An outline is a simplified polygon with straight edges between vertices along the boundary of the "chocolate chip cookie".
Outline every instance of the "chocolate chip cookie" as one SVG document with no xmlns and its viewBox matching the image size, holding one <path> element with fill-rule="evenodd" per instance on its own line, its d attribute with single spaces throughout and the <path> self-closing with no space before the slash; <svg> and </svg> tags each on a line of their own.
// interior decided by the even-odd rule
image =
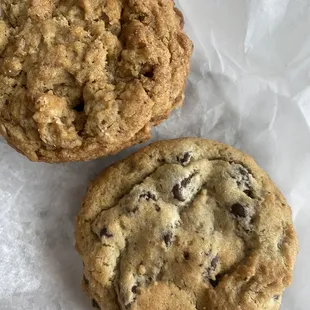
<svg viewBox="0 0 310 310">
<path fill-rule="evenodd" d="M 172 110 L 183 102 L 185 82 L 189 69 L 190 58 L 192 51 L 192 43 L 183 32 L 183 17 L 171 0 L 80 0 L 72 1 L 50 0 L 1 0 L 2 15 L 0 21 L 0 132 L 14 148 L 34 161 L 58 162 L 87 160 L 115 153 L 131 145 L 147 140 L 150 136 L 150 129 L 168 117 Z"/>
<path fill-rule="evenodd" d="M 230 310 L 279 309 L 283 291 L 291 282 L 298 244 L 292 223 L 291 210 L 280 192 L 253 159 L 231 147 L 220 143 L 197 138 L 188 138 L 155 143 L 122 161 L 108 168 L 92 182 L 76 221 L 76 247 L 84 262 L 84 274 L 83 287 L 97 308 L 108 310 L 130 309 L 141 310 L 149 309 L 156 310 Z"/>
</svg>

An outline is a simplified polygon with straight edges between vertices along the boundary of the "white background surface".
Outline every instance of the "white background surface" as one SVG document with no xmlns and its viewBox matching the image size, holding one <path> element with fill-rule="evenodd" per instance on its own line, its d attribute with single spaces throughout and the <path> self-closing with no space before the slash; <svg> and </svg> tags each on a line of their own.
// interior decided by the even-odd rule
<svg viewBox="0 0 310 310">
<path fill-rule="evenodd" d="M 293 210 L 294 220 L 300 243 L 300 250 L 295 271 L 293 284 L 285 293 L 281 310 L 308 310 L 310 299 L 310 240 L 310 145 L 310 0 L 180 0 L 179 4 L 186 17 L 186 31 L 194 41 L 195 49 L 187 90 L 187 98 L 183 109 L 175 111 L 169 120 L 153 130 L 153 140 L 194 135 L 215 139 L 232 145 L 252 155 L 269 174 L 285 195 Z M 89 301 L 80 290 L 82 265 L 74 249 L 74 217 L 77 213 L 88 182 L 108 164 L 131 153 L 140 146 L 129 149 L 115 157 L 97 160 L 92 162 L 55 165 L 32 163 L 14 151 L 0 137 L 0 309 L 51 310 L 73 310 L 91 309 Z"/>
</svg>

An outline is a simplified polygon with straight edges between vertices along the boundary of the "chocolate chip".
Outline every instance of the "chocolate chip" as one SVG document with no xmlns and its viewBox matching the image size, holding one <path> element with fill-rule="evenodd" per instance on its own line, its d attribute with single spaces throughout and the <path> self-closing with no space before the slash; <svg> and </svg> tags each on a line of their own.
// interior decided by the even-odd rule
<svg viewBox="0 0 310 310">
<path fill-rule="evenodd" d="M 249 193 L 251 193 L 251 184 L 250 173 L 247 168 L 239 164 L 234 163 L 230 163 L 233 164 L 235 168 L 236 167 L 237 170 L 235 172 L 232 176 L 232 178 L 236 180 L 236 182 L 237 186 L 243 190 L 245 189 L 246 191 L 249 190 L 248 194 Z M 250 195 L 249 197 L 251 197 Z"/>
<path fill-rule="evenodd" d="M 108 25 L 110 21 L 108 15 L 103 12 L 100 17 L 101 21 L 102 20 Z"/>
<path fill-rule="evenodd" d="M 186 187 L 190 182 L 192 178 L 194 175 L 193 173 L 192 175 L 187 178 L 186 178 L 181 181 L 181 185 L 182 187 Z"/>
<path fill-rule="evenodd" d="M 143 68 L 142 69 L 142 75 L 148 78 L 153 78 L 154 76 L 154 67 L 149 64 L 145 64 Z M 140 44 L 140 48 L 145 48 L 146 44 L 141 42 Z"/>
<path fill-rule="evenodd" d="M 137 290 L 138 286 L 136 285 L 134 285 L 131 290 L 132 292 L 132 293 L 136 294 L 137 292 Z"/>
<path fill-rule="evenodd" d="M 142 198 L 148 200 L 146 201 L 152 200 L 156 201 L 156 196 L 150 192 L 146 192 L 146 193 L 141 194 L 139 198 L 141 199 Z"/>
<path fill-rule="evenodd" d="M 219 260 L 218 256 L 216 256 L 211 260 L 210 265 L 210 267 L 206 268 L 204 272 L 203 273 L 203 277 L 207 279 L 209 279 L 209 276 L 210 278 L 212 272 L 215 271 L 216 268 Z"/>
<path fill-rule="evenodd" d="M 172 236 L 173 238 L 172 232 L 169 231 L 169 232 L 164 235 L 163 238 L 164 241 L 167 247 L 169 247 L 171 245 L 172 241 Z"/>
<path fill-rule="evenodd" d="M 248 176 L 249 174 L 248 170 L 244 167 L 240 165 L 239 170 L 240 174 L 244 176 Z"/>
<path fill-rule="evenodd" d="M 92 299 L 92 306 L 95 308 L 100 309 L 100 307 L 96 300 L 94 299 Z"/>
<path fill-rule="evenodd" d="M 161 210 L 161 208 L 157 205 L 155 205 L 155 210 L 158 212 L 162 211 Z"/>
<path fill-rule="evenodd" d="M 129 208 L 128 212 L 130 213 L 134 213 L 134 214 L 138 212 L 139 208 L 140 207 L 136 206 L 134 208 L 130 210 Z"/>
<path fill-rule="evenodd" d="M 189 152 L 186 152 L 182 155 L 184 156 L 177 156 L 177 161 L 183 165 L 185 165 L 189 163 L 191 158 L 191 156 Z"/>
<path fill-rule="evenodd" d="M 230 212 L 234 214 L 236 216 L 242 217 L 246 217 L 246 211 L 244 207 L 239 203 L 237 203 L 233 205 L 232 204 Z"/>
<path fill-rule="evenodd" d="M 153 78 L 154 76 L 154 71 L 148 71 L 150 72 L 145 72 L 143 75 L 148 78 Z"/>
<path fill-rule="evenodd" d="M 183 196 L 182 189 L 183 189 L 181 185 L 180 184 L 176 184 L 173 188 L 172 190 L 173 196 L 175 199 L 182 202 L 186 200 Z"/>
<path fill-rule="evenodd" d="M 281 295 L 274 295 L 273 298 L 275 300 L 279 300 L 280 296 Z"/>
<path fill-rule="evenodd" d="M 83 112 L 84 110 L 84 101 L 82 98 L 79 103 L 74 107 L 74 110 L 78 112 Z"/>
<path fill-rule="evenodd" d="M 244 193 L 249 197 L 253 199 L 254 197 L 255 199 L 253 192 L 249 189 L 245 190 L 244 189 Z"/>
<path fill-rule="evenodd" d="M 218 256 L 215 256 L 211 261 L 211 266 L 213 270 L 215 270 L 217 266 L 219 260 Z"/>
<path fill-rule="evenodd" d="M 83 280 L 87 286 L 88 284 L 89 286 L 89 280 L 85 277 L 87 276 L 83 275 Z"/>
<path fill-rule="evenodd" d="M 182 202 L 186 200 L 183 195 L 183 190 L 190 182 L 192 178 L 195 174 L 194 172 L 193 174 L 189 176 L 189 177 L 182 180 L 180 184 L 176 184 L 172 189 L 172 193 L 174 198 Z"/>
<path fill-rule="evenodd" d="M 183 256 L 185 260 L 189 260 L 190 258 L 190 253 L 187 251 L 186 250 L 183 254 Z"/>
<path fill-rule="evenodd" d="M 113 236 L 113 234 L 109 233 L 106 227 L 105 227 L 101 229 L 100 233 L 100 237 L 104 237 L 103 236 L 107 238 L 112 238 Z"/>
<path fill-rule="evenodd" d="M 146 19 L 147 15 L 142 13 L 140 13 L 139 17 L 138 15 L 138 20 L 142 22 Z"/>
<path fill-rule="evenodd" d="M 215 280 L 211 279 L 209 279 L 210 284 L 215 288 L 219 283 L 220 279 L 220 275 L 217 275 L 215 278 Z"/>
</svg>

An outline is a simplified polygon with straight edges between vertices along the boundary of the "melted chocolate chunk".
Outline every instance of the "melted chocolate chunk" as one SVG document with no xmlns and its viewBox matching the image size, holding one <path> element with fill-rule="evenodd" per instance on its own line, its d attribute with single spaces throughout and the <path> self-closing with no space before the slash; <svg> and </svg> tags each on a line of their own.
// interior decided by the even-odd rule
<svg viewBox="0 0 310 310">
<path fill-rule="evenodd" d="M 156 201 L 156 196 L 150 192 L 146 192 L 146 193 L 141 194 L 139 198 L 142 199 L 148 200 L 146 201 L 152 200 Z"/>
<path fill-rule="evenodd" d="M 177 161 L 183 165 L 185 165 L 189 163 L 191 158 L 191 156 L 189 152 L 186 152 L 182 155 L 184 156 L 179 156 L 177 157 Z"/>
<path fill-rule="evenodd" d="M 100 232 L 100 237 L 112 238 L 113 236 L 113 234 L 109 233 L 106 227 L 103 227 Z"/>
<path fill-rule="evenodd" d="M 95 308 L 100 309 L 100 307 L 96 300 L 94 299 L 92 299 L 92 306 Z"/>
<path fill-rule="evenodd" d="M 172 233 L 173 232 L 170 232 L 166 233 L 163 237 L 163 239 L 167 247 L 169 247 L 171 245 L 173 236 Z"/>
<path fill-rule="evenodd" d="M 136 285 L 134 285 L 131 290 L 132 292 L 132 293 L 136 294 L 137 292 L 137 290 L 138 286 Z"/>
<path fill-rule="evenodd" d="M 243 206 L 239 203 L 237 203 L 233 205 L 232 204 L 230 212 L 236 216 L 242 217 L 246 217 L 247 213 L 246 215 L 246 211 L 244 207 L 245 206 Z"/>
</svg>

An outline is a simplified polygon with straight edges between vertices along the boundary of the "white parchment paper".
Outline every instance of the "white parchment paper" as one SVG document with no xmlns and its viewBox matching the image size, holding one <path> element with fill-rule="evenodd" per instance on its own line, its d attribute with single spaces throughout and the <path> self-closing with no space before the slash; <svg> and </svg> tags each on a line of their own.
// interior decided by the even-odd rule
<svg viewBox="0 0 310 310">
<path fill-rule="evenodd" d="M 175 111 L 169 120 L 153 130 L 153 140 L 195 135 L 219 140 L 234 146 L 252 155 L 268 173 L 285 195 L 293 210 L 294 219 L 300 242 L 300 250 L 294 275 L 294 283 L 285 293 L 281 310 L 306 310 L 310 308 L 310 222 L 310 0 L 179 0 L 178 4 L 186 16 L 186 30 L 196 46 L 186 93 L 187 98 L 183 109 Z M 73 310 L 91 309 L 89 301 L 80 290 L 80 280 L 82 276 L 82 265 L 74 249 L 74 217 L 78 211 L 89 180 L 99 173 L 105 166 L 128 155 L 141 146 L 129 149 L 114 157 L 101 159 L 92 162 L 55 165 L 32 163 L 14 151 L 0 137 L 0 309 L 63 310 Z"/>
</svg>

